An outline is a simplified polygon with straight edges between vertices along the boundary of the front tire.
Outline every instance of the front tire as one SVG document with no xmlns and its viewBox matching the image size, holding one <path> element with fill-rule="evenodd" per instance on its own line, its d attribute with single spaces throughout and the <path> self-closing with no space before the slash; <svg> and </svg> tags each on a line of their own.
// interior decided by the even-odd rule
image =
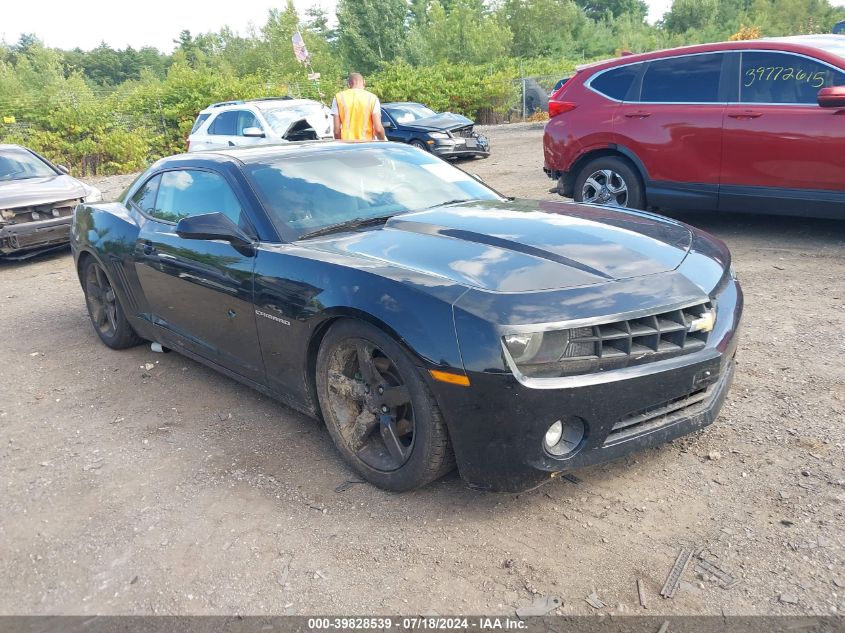
<svg viewBox="0 0 845 633">
<path fill-rule="evenodd" d="M 89 258 L 83 266 L 83 288 L 89 315 L 95 331 L 103 343 L 113 349 L 123 349 L 135 346 L 143 342 L 126 318 L 125 314 L 110 279 L 102 266 L 94 258 Z"/>
<path fill-rule="evenodd" d="M 576 177 L 574 184 L 573 198 L 577 202 L 583 202 L 623 208 L 643 209 L 645 204 L 644 189 L 637 171 L 627 160 L 612 156 L 597 158 L 587 163 L 580 171 Z"/>
<path fill-rule="evenodd" d="M 435 400 L 409 356 L 395 341 L 373 326 L 359 321 L 345 320 L 337 323 L 326 333 L 317 356 L 316 385 L 322 415 L 333 441 L 346 462 L 372 484 L 391 491 L 406 491 L 421 487 L 439 478 L 454 468 L 454 459 L 445 425 Z"/>
<path fill-rule="evenodd" d="M 412 139 L 409 144 L 414 147 L 421 150 L 428 152 L 428 148 L 425 143 L 424 143 L 420 140 L 416 139 Z"/>
</svg>

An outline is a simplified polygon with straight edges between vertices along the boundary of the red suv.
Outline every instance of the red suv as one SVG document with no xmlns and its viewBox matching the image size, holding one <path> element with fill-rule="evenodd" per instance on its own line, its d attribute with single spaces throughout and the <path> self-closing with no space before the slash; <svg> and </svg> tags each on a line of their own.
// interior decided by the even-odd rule
<svg viewBox="0 0 845 633">
<path fill-rule="evenodd" d="M 545 172 L 558 182 L 557 192 L 579 201 L 628 207 L 745 211 L 845 218 L 845 35 L 813 35 L 701 45 L 613 59 L 584 67 L 552 96 L 544 138 Z"/>
</svg>

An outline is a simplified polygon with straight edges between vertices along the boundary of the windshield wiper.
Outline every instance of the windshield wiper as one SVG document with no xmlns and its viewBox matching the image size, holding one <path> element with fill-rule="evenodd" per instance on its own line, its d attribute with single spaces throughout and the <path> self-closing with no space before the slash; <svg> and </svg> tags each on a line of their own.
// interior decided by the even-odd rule
<svg viewBox="0 0 845 633">
<path fill-rule="evenodd" d="M 394 214 L 389 215 L 361 218 L 363 217 L 358 217 L 348 220 L 328 225 L 303 234 L 299 236 L 298 240 L 329 234 L 345 230 L 351 230 L 386 223 Z"/>
<path fill-rule="evenodd" d="M 12 177 L 18 174 L 24 173 L 23 169 L 18 171 L 16 171 L 4 174 L 0 176 L 0 180 L 10 180 L 14 179 Z"/>
<path fill-rule="evenodd" d="M 438 207 L 471 201 L 475 199 L 469 198 L 462 198 L 460 199 L 454 199 L 442 202 L 439 202 L 433 205 L 426 207 L 421 210 L 426 210 Z"/>
</svg>

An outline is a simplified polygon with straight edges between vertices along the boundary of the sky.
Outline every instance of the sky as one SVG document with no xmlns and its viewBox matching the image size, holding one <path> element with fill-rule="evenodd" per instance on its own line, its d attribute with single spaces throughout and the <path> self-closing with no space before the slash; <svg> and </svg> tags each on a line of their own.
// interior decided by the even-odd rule
<svg viewBox="0 0 845 633">
<path fill-rule="evenodd" d="M 219 31 L 225 25 L 244 36 L 252 26 L 259 27 L 265 23 L 270 8 L 282 8 L 285 0 L 238 0 L 231 2 L 216 2 L 212 0 L 145 0 L 139 8 L 128 9 L 126 3 L 114 0 L 42 0 L 31 6 L 27 1 L 14 1 L 4 3 L 0 16 L 0 39 L 8 44 L 16 43 L 22 33 L 33 33 L 50 48 L 91 50 L 104 41 L 113 48 L 153 46 L 166 53 L 172 52 L 174 40 L 182 30 L 188 29 L 194 34 Z M 646 0 L 650 9 L 648 19 L 653 22 L 661 18 L 671 5 L 672 0 Z M 336 0 L 293 0 L 300 12 L 312 5 L 320 6 L 330 12 L 334 11 Z M 845 0 L 834 0 L 834 4 L 845 6 Z"/>
</svg>

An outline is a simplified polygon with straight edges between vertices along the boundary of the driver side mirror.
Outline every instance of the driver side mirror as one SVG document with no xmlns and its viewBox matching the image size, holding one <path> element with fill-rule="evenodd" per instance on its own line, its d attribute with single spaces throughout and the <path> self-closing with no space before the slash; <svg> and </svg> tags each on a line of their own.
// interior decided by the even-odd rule
<svg viewBox="0 0 845 633">
<path fill-rule="evenodd" d="M 248 127 L 243 129 L 242 135 L 246 137 L 251 137 L 262 138 L 266 136 L 264 132 L 261 128 L 257 127 Z"/>
<path fill-rule="evenodd" d="M 845 107 L 845 86 L 833 86 L 823 88 L 818 92 L 817 99 L 819 106 L 829 108 L 841 108 Z"/>
<path fill-rule="evenodd" d="M 227 216 L 219 212 L 213 212 L 183 218 L 176 225 L 176 233 L 180 238 L 199 240 L 222 240 L 228 242 L 237 249 L 253 249 L 253 240 Z"/>
<path fill-rule="evenodd" d="M 55 166 L 59 171 L 66 175 L 69 175 L 69 170 L 66 166 L 59 164 Z"/>
<path fill-rule="evenodd" d="M 393 128 L 393 123 L 387 120 L 382 120 L 382 125 L 384 129 L 389 129 Z"/>
</svg>

